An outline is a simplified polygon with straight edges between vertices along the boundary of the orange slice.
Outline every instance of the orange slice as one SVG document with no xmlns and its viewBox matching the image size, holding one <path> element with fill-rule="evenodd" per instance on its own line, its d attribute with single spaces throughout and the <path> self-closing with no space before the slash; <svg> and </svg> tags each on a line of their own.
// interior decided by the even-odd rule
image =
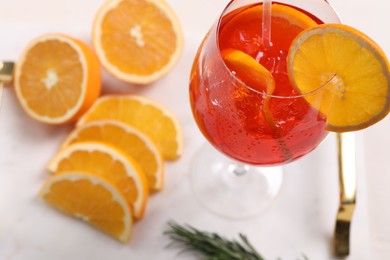
<svg viewBox="0 0 390 260">
<path fill-rule="evenodd" d="M 90 224 L 111 236 L 125 243 L 130 240 L 133 222 L 132 223 L 131 211 L 121 193 L 110 183 L 104 179 L 95 175 L 86 173 L 72 172 L 54 176 L 48 179 L 41 189 L 40 194 L 44 201 L 50 205 L 66 214 L 80 219 Z"/>
<path fill-rule="evenodd" d="M 148 180 L 149 189 L 152 191 L 157 191 L 163 189 L 164 179 L 164 169 L 162 157 L 159 151 L 153 142 L 146 135 L 132 127 L 119 121 L 109 120 L 102 120 L 100 121 L 95 121 L 84 124 L 74 129 L 65 141 L 61 147 L 64 148 L 74 143 L 89 141 L 103 142 L 116 147 L 137 162 L 145 174 Z"/>
<path fill-rule="evenodd" d="M 366 128 L 382 119 L 389 113 L 390 105 L 390 66 L 385 54 L 375 42 L 363 33 L 349 26 L 341 24 L 324 24 L 306 30 L 297 36 L 290 49 L 288 56 L 288 71 L 292 84 L 303 93 L 308 93 L 324 86 L 323 102 L 317 103 L 312 99 L 312 95 L 307 95 L 305 99 L 327 116 L 328 130 L 338 132 L 354 131 Z"/>
<path fill-rule="evenodd" d="M 274 92 L 275 88 L 275 81 L 271 73 L 262 65 L 249 55 L 239 50 L 231 49 L 224 49 L 221 54 L 225 63 L 230 70 L 244 83 L 246 87 L 258 92 L 263 93 L 270 95 Z M 272 116 L 269 110 L 269 104 L 270 96 L 266 96 L 264 101 L 263 108 L 263 112 L 266 119 L 268 123 L 271 127 L 274 127 L 274 121 Z"/>
<path fill-rule="evenodd" d="M 47 34 L 32 40 L 24 50 L 15 67 L 15 78 L 14 85 L 18 99 L 23 109 L 33 118 L 44 123 L 55 124 L 66 123 L 78 119 L 91 105 L 100 94 L 101 86 L 101 74 L 99 62 L 92 51 L 86 44 L 81 41 L 65 35 L 59 34 Z"/>
<path fill-rule="evenodd" d="M 102 64 L 106 69 L 110 73 L 117 78 L 130 83 L 143 84 L 148 84 L 160 78 L 171 70 L 178 60 L 183 48 L 183 36 L 179 20 L 176 15 L 164 0 L 108 0 L 100 9 L 97 14 L 93 26 L 93 43 L 97 54 Z"/>
<path fill-rule="evenodd" d="M 263 5 L 257 5 L 249 8 L 243 7 L 241 12 L 233 12 L 233 15 L 229 13 L 225 19 L 226 23 L 221 25 L 221 29 L 219 38 L 224 40 L 219 42 L 221 50 L 230 47 L 241 50 L 255 58 L 258 53 L 258 44 L 261 36 L 262 26 L 262 19 Z M 288 48 L 296 35 L 305 29 L 317 25 L 317 22 L 307 15 L 289 6 L 275 3 L 273 3 L 272 7 L 271 26 L 272 30 L 271 37 L 271 41 L 274 49 L 288 50 Z M 240 32 L 245 30 L 245 35 Z M 245 41 L 244 45 L 241 43 Z"/>
<path fill-rule="evenodd" d="M 273 3 L 272 6 L 272 19 L 276 20 L 280 20 L 279 23 L 286 23 L 285 27 L 289 26 L 291 31 L 292 30 L 299 30 L 317 25 L 317 23 L 310 17 L 304 13 L 290 6 L 281 4 Z M 255 15 L 254 10 L 252 10 L 252 14 Z M 260 8 L 262 12 L 262 5 L 261 5 Z M 294 32 L 290 31 L 290 35 Z M 288 23 L 285 22 L 287 21 Z"/>
<path fill-rule="evenodd" d="M 245 85 L 245 86 L 257 92 L 261 95 L 261 93 L 265 93 L 264 100 L 262 106 L 262 111 L 267 122 L 274 136 L 278 141 L 278 145 L 285 158 L 293 158 L 286 144 L 282 142 L 279 136 L 281 131 L 276 127 L 274 118 L 270 110 L 270 105 L 269 105 L 271 97 L 275 89 L 275 80 L 271 73 L 262 65 L 249 55 L 241 51 L 233 49 L 226 49 L 222 51 L 222 56 L 227 66 Z"/>
<path fill-rule="evenodd" d="M 59 152 L 50 162 L 48 166 L 49 171 L 58 174 L 65 172 L 76 171 L 89 172 L 103 177 L 111 182 L 123 194 L 126 201 L 133 210 L 134 217 L 139 220 L 143 217 L 148 198 L 148 188 L 146 178 L 142 170 L 132 158 L 125 155 L 113 147 L 108 146 L 102 143 L 94 142 L 80 142 L 69 146 Z"/>
<path fill-rule="evenodd" d="M 268 94 L 272 94 L 275 88 L 275 82 L 273 77 L 271 73 L 262 65 L 249 55 L 239 50 L 231 49 L 224 49 L 221 54 L 225 63 L 230 70 L 237 75 L 237 77 L 245 83 L 245 85 L 255 90 L 260 92 L 264 92 Z"/>
<path fill-rule="evenodd" d="M 177 119 L 167 108 L 151 99 L 135 95 L 111 95 L 99 98 L 86 114 L 78 121 L 77 125 L 80 126 L 87 122 L 101 120 L 106 120 L 110 119 L 120 121 L 128 124 L 139 130 L 151 138 L 162 154 L 165 159 L 171 160 L 176 159 L 181 155 L 183 143 L 183 136 L 181 128 Z"/>
</svg>

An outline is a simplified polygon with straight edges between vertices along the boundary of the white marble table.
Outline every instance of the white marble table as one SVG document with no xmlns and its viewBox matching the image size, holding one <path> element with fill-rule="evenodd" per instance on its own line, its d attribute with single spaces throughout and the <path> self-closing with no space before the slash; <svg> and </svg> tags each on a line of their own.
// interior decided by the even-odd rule
<svg viewBox="0 0 390 260">
<path fill-rule="evenodd" d="M 166 187 L 162 192 L 151 197 L 144 221 L 135 224 L 133 238 L 129 245 L 123 245 L 80 222 L 62 215 L 50 208 L 37 198 L 36 194 L 48 174 L 44 169 L 45 165 L 55 152 L 65 135 L 71 130 L 71 126 L 46 126 L 32 120 L 25 115 L 18 104 L 12 89 L 5 89 L 0 112 L 0 259 L 4 260 L 117 259 L 163 260 L 180 259 L 195 259 L 191 254 L 178 255 L 178 250 L 165 248 L 169 242 L 163 234 L 167 221 L 174 220 L 180 223 L 189 223 L 201 229 L 218 232 L 228 237 L 236 237 L 239 232 L 245 233 L 257 248 L 269 259 L 280 257 L 285 260 L 297 259 L 303 253 L 313 260 L 332 260 L 331 243 L 338 202 L 338 183 L 335 139 L 332 134 L 316 151 L 304 158 L 287 166 L 284 187 L 272 206 L 265 213 L 250 219 L 235 221 L 223 219 L 204 210 L 195 199 L 190 187 L 189 170 L 191 159 L 204 140 L 193 121 L 188 102 L 188 77 L 192 59 L 202 38 L 228 1 L 224 0 L 167 0 L 182 21 L 185 34 L 185 50 L 179 63 L 169 75 L 151 86 L 143 88 L 132 87 L 117 81 L 105 74 L 104 93 L 136 93 L 151 97 L 165 104 L 177 115 L 184 130 L 184 153 L 179 161 L 166 164 Z M 370 129 L 360 132 L 357 137 L 358 173 L 358 204 L 352 227 L 352 252 L 349 260 L 381 260 L 390 259 L 390 206 L 387 202 L 390 197 L 390 185 L 389 154 L 390 138 L 387 134 L 390 128 L 390 117 Z M 96 11 L 104 0 L 86 1 L 66 0 L 0 0 L 0 59 L 15 60 L 27 41 L 38 34 L 56 31 L 70 34 L 89 42 L 92 20 Z M 370 0 L 371 9 L 363 0 L 333 0 L 331 2 L 345 23 L 364 31 L 382 46 L 390 56 L 390 37 L 388 33 L 390 2 L 381 0 Z"/>
</svg>

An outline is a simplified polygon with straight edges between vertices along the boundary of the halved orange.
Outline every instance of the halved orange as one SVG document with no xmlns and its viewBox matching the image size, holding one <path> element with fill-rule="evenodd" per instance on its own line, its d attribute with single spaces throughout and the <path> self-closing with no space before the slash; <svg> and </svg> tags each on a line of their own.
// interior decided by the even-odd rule
<svg viewBox="0 0 390 260">
<path fill-rule="evenodd" d="M 149 194 L 146 177 L 142 170 L 134 159 L 125 155 L 119 150 L 114 147 L 102 143 L 94 142 L 81 142 L 70 145 L 59 151 L 50 162 L 48 166 L 48 170 L 59 175 L 64 172 L 76 171 L 89 172 L 93 174 L 101 176 L 108 180 L 123 194 L 126 201 L 131 208 L 136 219 L 141 219 L 144 214 Z"/>
<path fill-rule="evenodd" d="M 298 35 L 291 46 L 288 56 L 288 71 L 291 82 L 302 93 L 308 93 L 322 87 L 324 92 L 323 101 L 318 105 L 310 98 L 314 95 L 307 95 L 305 99 L 327 116 L 328 130 L 338 132 L 354 131 L 366 128 L 382 119 L 390 112 L 390 68 L 388 60 L 382 49 L 371 39 L 363 33 L 349 26 L 341 24 L 323 24 L 306 30 Z"/>
<path fill-rule="evenodd" d="M 89 141 L 103 142 L 116 147 L 136 161 L 145 173 L 148 180 L 149 189 L 152 191 L 157 191 L 162 189 L 164 184 L 164 169 L 163 160 L 161 154 L 153 142 L 146 135 L 127 124 L 118 121 L 110 120 L 102 120 L 98 121 L 92 121 L 75 128 L 69 135 L 61 147 L 64 148 L 74 143 Z"/>
<path fill-rule="evenodd" d="M 101 88 L 101 73 L 99 63 L 95 55 L 89 47 L 81 41 L 66 35 L 60 34 L 45 34 L 31 41 L 25 49 L 16 64 L 15 71 L 14 85 L 18 99 L 23 109 L 33 118 L 44 123 L 55 124 L 66 123 L 78 119 L 92 104 L 99 95 Z"/>
<path fill-rule="evenodd" d="M 66 214 L 82 220 L 88 223 L 109 235 L 125 243 L 130 240 L 133 223 L 131 214 L 131 210 L 127 204 L 125 199 L 119 190 L 107 180 L 93 174 L 82 172 L 69 172 L 59 175 L 55 175 L 48 179 L 41 189 L 40 194 L 44 201 L 55 208 Z"/>
<path fill-rule="evenodd" d="M 183 136 L 181 128 L 177 119 L 170 110 L 161 104 L 151 99 L 142 96 L 134 95 L 108 95 L 99 98 L 89 110 L 80 119 L 77 124 L 78 127 L 87 122 L 110 119 L 120 121 L 130 125 L 139 130 L 151 138 L 162 154 L 165 159 L 173 160 L 178 158 L 181 154 L 183 146 Z"/>
<path fill-rule="evenodd" d="M 179 20 L 174 12 L 164 0 L 108 0 L 100 9 L 97 14 L 93 26 L 93 44 L 99 59 L 107 71 L 117 78 L 130 83 L 141 84 L 148 84 L 160 78 L 171 70 L 178 60 L 183 48 L 183 35 Z"/>
</svg>

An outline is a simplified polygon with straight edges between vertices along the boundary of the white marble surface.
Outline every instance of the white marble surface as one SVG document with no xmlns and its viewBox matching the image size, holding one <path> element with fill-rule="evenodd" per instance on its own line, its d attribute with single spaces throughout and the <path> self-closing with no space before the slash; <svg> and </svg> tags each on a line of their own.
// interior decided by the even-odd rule
<svg viewBox="0 0 390 260">
<path fill-rule="evenodd" d="M 228 237 L 237 237 L 238 232 L 246 233 L 257 249 L 269 259 L 295 260 L 303 253 L 311 259 L 320 260 L 332 260 L 331 243 L 338 200 L 338 190 L 335 142 L 333 134 L 316 151 L 304 158 L 287 166 L 284 186 L 281 193 L 270 208 L 262 214 L 253 218 L 239 221 L 226 220 L 209 213 L 201 207 L 192 194 L 188 175 L 191 159 L 204 140 L 193 121 L 188 104 L 188 77 L 192 59 L 203 36 L 226 4 L 228 0 L 167 0 L 182 21 L 185 34 L 185 49 L 179 63 L 169 75 L 149 87 L 136 88 L 117 81 L 106 75 L 104 79 L 104 93 L 138 93 L 155 99 L 166 105 L 177 115 L 184 130 L 184 152 L 181 160 L 166 164 L 166 189 L 151 197 L 144 220 L 134 226 L 133 239 L 129 245 L 123 245 L 76 220 L 67 217 L 51 209 L 37 198 L 36 193 L 48 175 L 44 167 L 72 126 L 47 126 L 34 121 L 26 116 L 17 103 L 13 89 L 6 89 L 3 94 L 0 115 L 0 260 L 121 259 L 161 260 L 182 259 L 196 259 L 190 254 L 178 254 L 178 250 L 165 248 L 169 241 L 163 235 L 168 220 L 175 220 L 180 223 L 189 223 L 201 229 L 218 232 Z M 390 127 L 390 118 L 358 134 L 358 204 L 352 227 L 352 260 L 381 260 L 390 259 L 390 208 L 387 202 L 390 197 L 390 174 L 387 148 L 390 144 L 390 139 L 387 134 Z M 26 43 L 33 37 L 42 33 L 57 31 L 70 34 L 89 42 L 92 21 L 95 13 L 104 0 L 86 1 L 66 0 L 0 0 L 0 59 L 15 60 Z M 331 2 L 344 22 L 365 32 L 381 45 L 386 53 L 390 56 L 390 37 L 388 33 L 390 2 L 381 0 L 370 0 L 370 7 L 364 0 L 332 0 Z"/>
</svg>

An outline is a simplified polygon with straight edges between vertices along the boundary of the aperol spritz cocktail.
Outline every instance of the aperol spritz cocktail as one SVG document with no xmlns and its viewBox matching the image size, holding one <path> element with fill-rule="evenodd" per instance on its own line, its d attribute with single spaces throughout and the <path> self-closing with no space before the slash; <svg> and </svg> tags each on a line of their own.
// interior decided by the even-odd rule
<svg viewBox="0 0 390 260">
<path fill-rule="evenodd" d="M 326 117 L 311 105 L 322 102 L 322 89 L 303 94 L 291 86 L 287 71 L 287 54 L 291 44 L 298 34 L 309 27 L 328 22 L 339 22 L 338 17 L 328 3 L 322 0 L 312 0 L 298 1 L 286 0 L 279 2 L 273 2 L 268 23 L 263 15 L 267 15 L 262 1 L 246 0 L 232 0 L 206 36 L 195 58 L 192 68 L 190 86 L 190 101 L 194 117 L 199 128 L 208 141 L 218 150 L 232 159 L 235 166 L 222 167 L 217 164 L 206 169 L 209 160 L 194 159 L 202 165 L 192 171 L 201 171 L 205 179 L 212 179 L 211 172 L 218 168 L 218 171 L 230 171 L 241 177 L 243 172 L 247 173 L 252 166 L 275 166 L 290 162 L 305 155 L 317 147 L 329 133 L 326 129 Z M 253 65 L 254 61 L 270 72 L 274 84 L 272 89 L 268 89 L 263 83 L 268 80 L 255 78 L 260 77 Z M 262 192 L 269 196 L 266 186 L 262 185 Z M 269 38 L 264 38 L 265 29 L 269 30 Z M 205 184 L 194 184 L 196 189 Z M 228 198 L 227 204 L 231 204 L 232 198 Z M 310 96 L 310 104 L 306 100 Z M 245 190 L 251 189 L 247 185 Z M 206 192 L 197 192 L 202 195 Z M 250 180 L 252 187 L 254 181 Z M 194 182 L 199 182 L 195 177 Z M 259 201 L 258 193 L 256 200 Z"/>
<path fill-rule="evenodd" d="M 246 163 L 258 165 L 275 165 L 294 160 L 306 154 L 318 146 L 328 133 L 325 129 L 326 118 L 309 104 L 289 82 L 286 57 L 292 41 L 304 28 L 288 23 L 288 19 L 295 19 L 296 12 L 304 11 L 288 6 L 279 7 L 280 16 L 284 15 L 287 17 L 277 17 L 271 20 L 272 36 L 271 43 L 267 46 L 262 45 L 262 3 L 256 3 L 251 5 L 241 7 L 223 16 L 219 24 L 217 34 L 211 33 L 197 57 L 193 69 L 191 79 L 190 97 L 194 116 L 199 127 L 208 140 L 219 150 L 233 158 Z M 275 91 L 271 94 L 261 93 L 262 89 L 256 92 L 257 86 L 247 86 L 234 77 L 224 63 L 220 53 L 229 48 L 240 50 L 248 54 L 270 71 L 275 79 Z M 268 99 L 269 112 L 274 119 L 271 124 L 266 119 L 264 103 Z M 318 23 L 323 23 L 320 19 L 308 13 L 303 12 Z"/>
</svg>

